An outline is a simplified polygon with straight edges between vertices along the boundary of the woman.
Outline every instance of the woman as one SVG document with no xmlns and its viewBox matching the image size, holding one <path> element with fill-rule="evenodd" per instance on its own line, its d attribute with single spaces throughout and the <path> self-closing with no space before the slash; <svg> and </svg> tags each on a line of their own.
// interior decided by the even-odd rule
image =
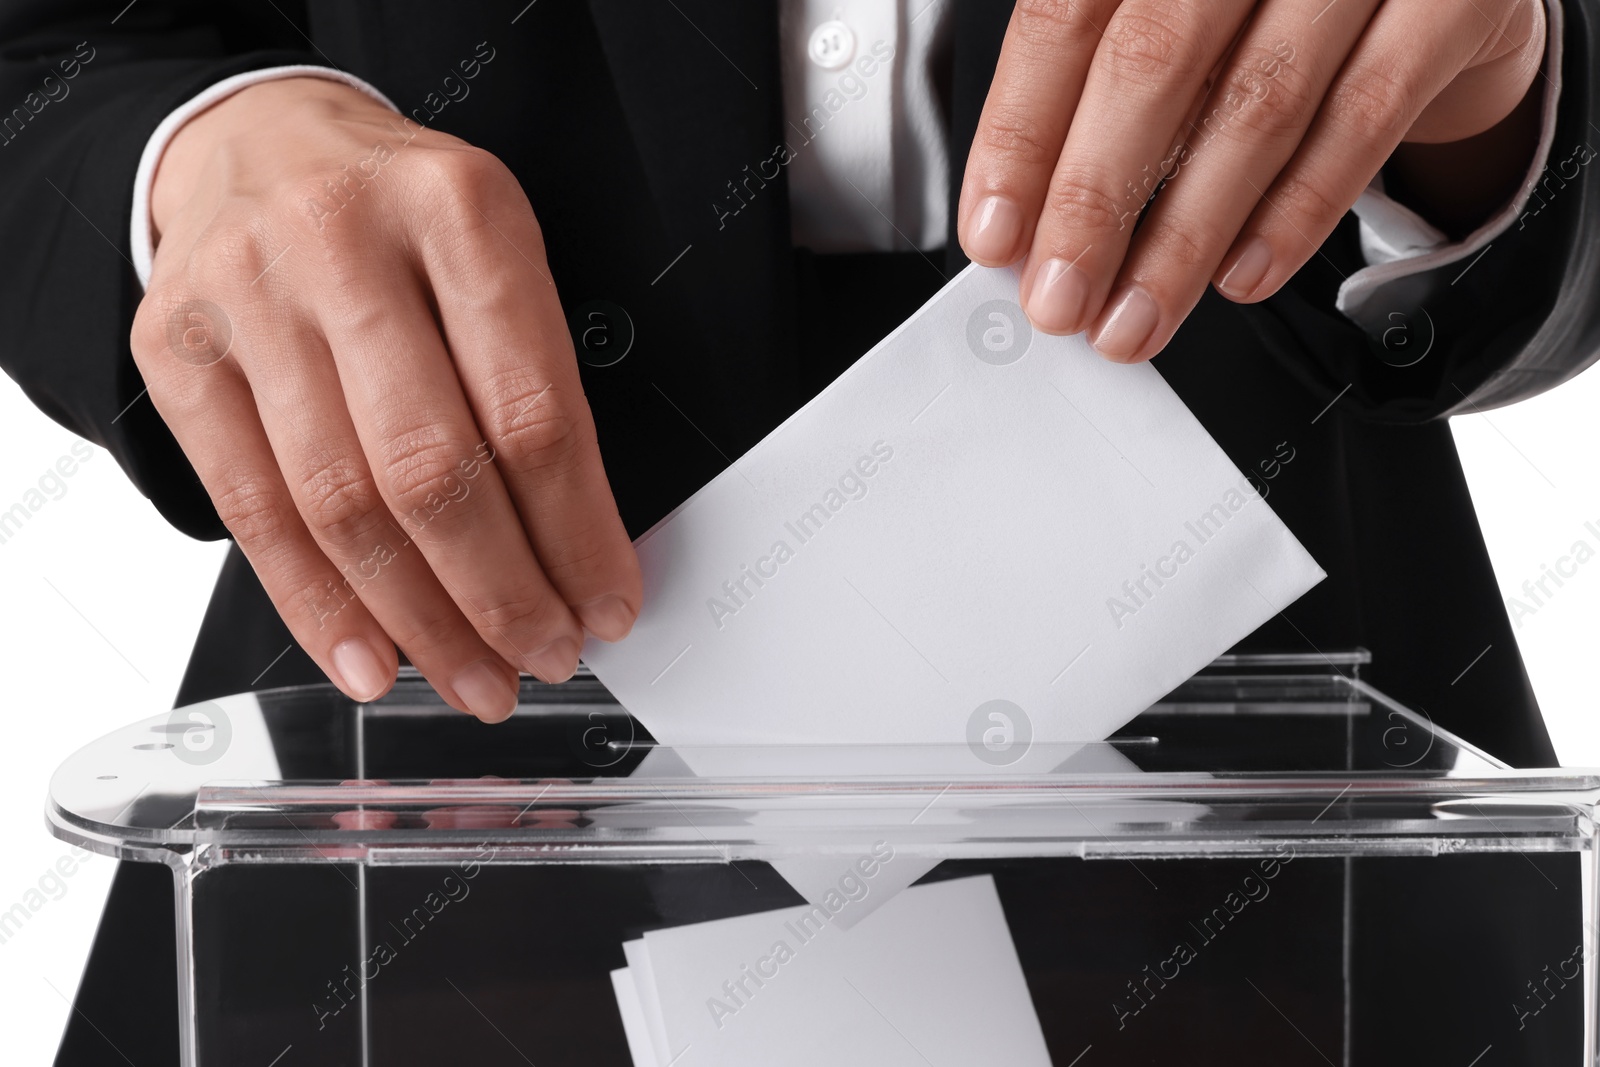
<svg viewBox="0 0 1600 1067">
<path fill-rule="evenodd" d="M 1328 573 L 1328 580 L 1240 645 L 1243 650 L 1370 648 L 1374 683 L 1513 765 L 1555 762 L 1499 599 L 1444 417 L 1528 396 L 1575 374 L 1595 357 L 1587 226 L 1591 10 L 1531 0 L 1081 0 L 935 0 L 931 3 L 624 3 L 287 5 L 11 1 L 0 5 L 0 90 L 21 106 L 2 122 L 0 234 L 30 273 L 0 290 L 4 366 L 44 411 L 110 451 L 169 520 L 193 536 L 234 538 L 179 701 L 327 676 L 360 700 L 387 690 L 402 651 L 454 706 L 492 722 L 510 713 L 518 670 L 555 682 L 573 672 L 582 633 L 620 639 L 641 607 L 630 542 L 908 315 L 968 260 L 1022 266 L 1024 308 L 1040 330 L 1087 333 L 1107 359 L 1150 359 Z"/>
</svg>

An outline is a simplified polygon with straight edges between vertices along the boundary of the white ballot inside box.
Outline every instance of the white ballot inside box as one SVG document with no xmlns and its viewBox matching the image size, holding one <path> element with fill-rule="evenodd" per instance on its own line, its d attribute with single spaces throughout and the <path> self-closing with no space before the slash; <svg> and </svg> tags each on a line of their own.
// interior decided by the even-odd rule
<svg viewBox="0 0 1600 1067">
<path fill-rule="evenodd" d="M 611 975 L 635 1067 L 718 1067 L 722 1065 L 917 1065 L 934 1055 L 942 1062 L 1048 1066 L 1050 1059 L 992 878 L 985 876 L 940 882 L 907 891 L 858 928 L 840 930 L 820 907 L 797 907 L 651 932 L 624 946 L 629 965 Z"/>
</svg>

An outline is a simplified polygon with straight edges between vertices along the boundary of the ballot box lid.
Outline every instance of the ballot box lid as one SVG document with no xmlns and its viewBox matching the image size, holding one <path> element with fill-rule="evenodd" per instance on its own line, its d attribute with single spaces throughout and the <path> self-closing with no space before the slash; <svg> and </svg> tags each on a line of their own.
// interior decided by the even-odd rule
<svg viewBox="0 0 1600 1067">
<path fill-rule="evenodd" d="M 1256 854 L 1291 842 L 1300 854 L 1431 854 L 1466 851 L 1577 851 L 1587 848 L 1600 773 L 1573 769 L 1513 769 L 1379 691 L 1360 676 L 1370 656 L 1356 651 L 1222 657 L 1102 742 L 1056 746 L 1029 743 L 1026 724 L 991 714 L 970 737 L 943 745 L 662 747 L 586 672 L 559 686 L 524 680 L 516 713 L 491 726 L 451 709 L 409 667 L 383 699 L 361 705 L 326 683 L 242 694 L 174 710 L 122 728 L 80 749 L 52 778 L 46 818 L 54 834 L 98 853 L 177 865 L 224 862 L 450 863 L 480 854 L 491 841 L 493 862 L 730 862 L 851 849 L 891 832 L 898 848 L 941 856 L 1054 855 L 1105 857 Z"/>
</svg>

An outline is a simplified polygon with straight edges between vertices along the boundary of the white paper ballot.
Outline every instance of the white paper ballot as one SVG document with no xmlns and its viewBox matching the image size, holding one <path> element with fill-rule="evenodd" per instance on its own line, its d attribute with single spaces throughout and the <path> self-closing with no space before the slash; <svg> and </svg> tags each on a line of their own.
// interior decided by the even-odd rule
<svg viewBox="0 0 1600 1067">
<path fill-rule="evenodd" d="M 930 1062 L 1045 1067 L 1051 1062 L 992 879 L 983 875 L 917 887 L 900 894 L 866 922 L 848 930 L 835 926 L 821 908 L 797 907 L 651 932 L 627 946 L 629 967 L 612 975 L 635 1067 L 721 1067 L 725 1065 L 877 1067 L 923 1067 Z"/>
<path fill-rule="evenodd" d="M 667 1050 L 668 1038 L 659 998 L 656 994 L 656 982 L 645 942 L 642 938 L 624 943 L 623 947 L 628 966 L 623 971 L 630 976 L 638 1011 L 632 1025 L 648 1040 L 653 1056 L 646 1057 L 634 1052 L 635 1067 L 644 1067 L 642 1060 L 653 1057 L 657 1062 L 671 1062 L 674 1057 Z M 634 1010 L 633 1005 L 624 1003 L 626 998 L 619 996 L 619 1008 L 624 1014 L 625 1032 L 631 1047 L 635 1047 L 634 1033 L 628 1032 L 628 1013 Z"/>
<path fill-rule="evenodd" d="M 647 1030 L 643 1010 L 630 968 L 623 968 L 610 972 L 613 988 L 634 1067 L 658 1067 L 659 1061 L 655 1055 L 651 1037 Z"/>
<path fill-rule="evenodd" d="M 583 657 L 605 686 L 665 744 L 675 745 L 696 773 L 738 773 L 716 765 L 720 746 L 944 745 L 925 772 L 957 774 L 1051 769 L 1026 762 L 1032 743 L 1093 742 L 1105 737 L 1301 595 L 1324 574 L 1153 368 L 1107 363 L 1082 340 L 1033 332 L 1019 308 L 1013 271 L 971 267 L 801 410 L 637 541 L 645 588 L 642 614 L 626 640 L 587 643 Z"/>
</svg>

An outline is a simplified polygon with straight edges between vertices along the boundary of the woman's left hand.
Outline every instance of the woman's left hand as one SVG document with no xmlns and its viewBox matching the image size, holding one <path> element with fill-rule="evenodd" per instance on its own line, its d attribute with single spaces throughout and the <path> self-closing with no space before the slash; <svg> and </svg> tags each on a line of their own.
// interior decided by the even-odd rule
<svg viewBox="0 0 1600 1067">
<path fill-rule="evenodd" d="M 1036 328 L 1059 335 L 1083 331 L 1106 358 L 1126 362 L 1148 359 L 1164 347 L 1211 282 L 1233 301 L 1254 302 L 1275 292 L 1311 257 L 1401 142 L 1453 142 L 1478 134 L 1500 123 L 1527 96 L 1544 57 L 1544 0 L 1018 0 L 967 165 L 959 206 L 959 234 L 968 257 L 987 265 L 1023 264 L 1023 307 Z"/>
</svg>

